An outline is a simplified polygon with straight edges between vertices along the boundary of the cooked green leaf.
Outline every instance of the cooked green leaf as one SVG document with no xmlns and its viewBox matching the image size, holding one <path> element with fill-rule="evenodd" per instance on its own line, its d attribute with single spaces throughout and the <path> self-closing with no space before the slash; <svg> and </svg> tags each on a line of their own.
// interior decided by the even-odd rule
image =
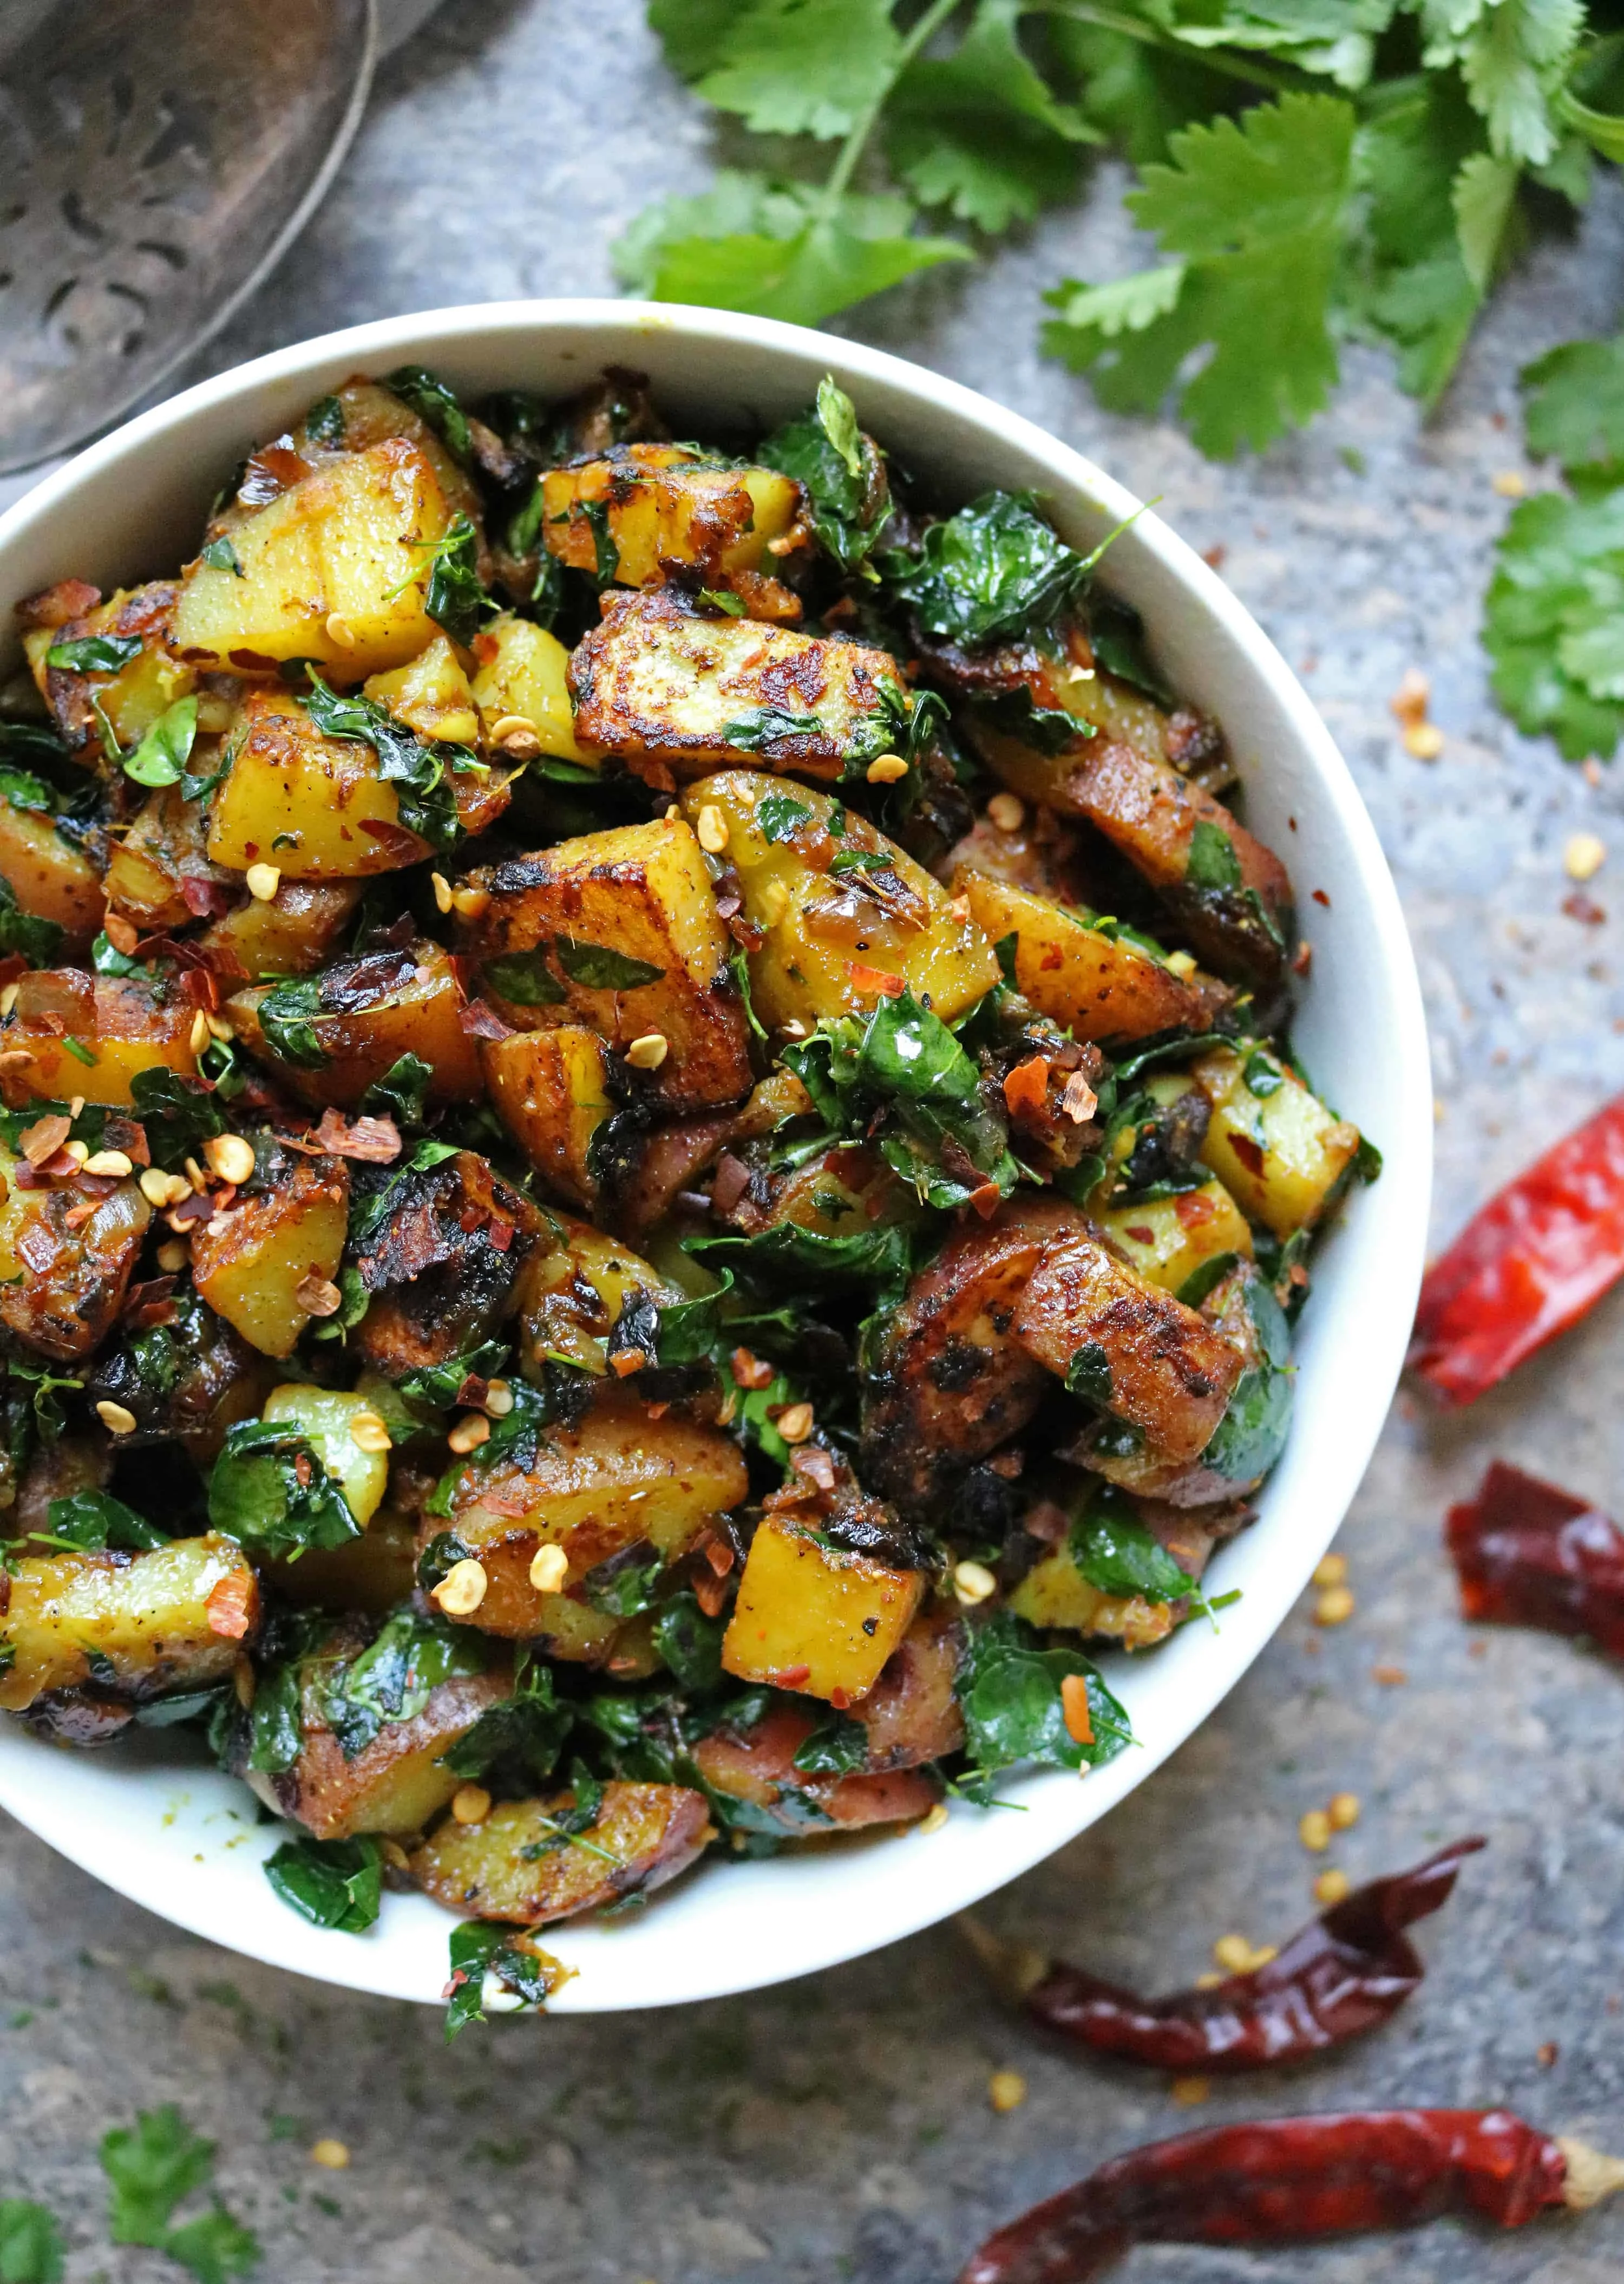
<svg viewBox="0 0 1624 2284">
<path fill-rule="evenodd" d="M 59 922 L 22 911 L 10 881 L 0 874 L 0 952 L 20 952 L 32 967 L 49 966 L 54 960 L 64 939 L 64 930 Z"/>
<path fill-rule="evenodd" d="M 353 1659 L 325 1672 L 321 1695 L 322 1713 L 347 1760 L 356 1757 L 388 1724 L 411 1721 L 424 1711 L 434 1689 L 449 1679 L 484 1672 L 491 1658 L 489 1639 L 468 1629 L 456 1627 L 438 1615 L 421 1616 L 408 1606 L 390 1615 L 368 1647 Z"/>
<path fill-rule="evenodd" d="M 457 763 L 465 764 L 475 758 L 465 747 L 423 740 L 377 703 L 362 696 L 340 697 L 313 668 L 306 669 L 312 689 L 301 701 L 323 735 L 371 745 L 378 756 L 379 778 L 395 786 L 400 822 L 441 852 L 450 849 L 463 836 L 449 773 Z"/>
<path fill-rule="evenodd" d="M 1102 1592 L 1116 1596 L 1139 1596 L 1151 1601 L 1171 1602 L 1194 1591 L 1195 1584 L 1140 1521 L 1128 1496 L 1109 1484 L 1092 1492 L 1087 1509 L 1073 1524 L 1068 1541 L 1073 1560 L 1082 1577 Z"/>
<path fill-rule="evenodd" d="M 144 646 L 141 637 L 98 635 L 64 640 L 49 646 L 45 661 L 50 668 L 81 673 L 115 673 L 139 656 Z"/>
<path fill-rule="evenodd" d="M 472 438 L 465 415 L 455 393 L 438 377 L 419 364 L 405 364 L 384 376 L 386 386 L 411 407 L 440 437 L 454 458 L 465 467 L 472 466 L 473 459 Z"/>
<path fill-rule="evenodd" d="M 805 491 L 813 529 L 820 543 L 843 568 L 853 570 L 866 560 L 893 513 L 883 457 L 874 442 L 859 431 L 853 401 L 826 376 L 811 411 L 779 430 L 763 444 L 758 456 L 763 463 L 800 481 Z"/>
<path fill-rule="evenodd" d="M 445 2036 L 449 2044 L 470 2022 L 484 2022 L 483 1994 L 488 1975 L 523 2004 L 518 2011 L 542 2008 L 564 1978 L 564 1971 L 527 1936 L 505 1925 L 472 1920 L 462 1923 L 451 1930 Z"/>
<path fill-rule="evenodd" d="M 121 1500 L 104 1491 L 86 1489 L 50 1501 L 47 1513 L 48 1532 L 53 1539 L 64 1545 L 87 1550 L 112 1548 L 144 1552 L 168 1545 L 167 1536 Z"/>
<path fill-rule="evenodd" d="M 560 1005 L 567 1001 L 567 991 L 547 965 L 548 946 L 539 945 L 528 950 L 501 955 L 483 962 L 480 972 L 488 989 L 518 1005 Z"/>
<path fill-rule="evenodd" d="M 359 1107 L 364 1115 L 393 1115 L 402 1130 L 422 1124 L 425 1115 L 426 1091 L 433 1077 L 433 1066 L 409 1050 L 366 1090 Z"/>
<path fill-rule="evenodd" d="M 558 963 L 571 980 L 585 988 L 621 991 L 637 988 L 660 981 L 666 972 L 662 967 L 623 953 L 615 949 L 560 935 L 554 946 Z"/>
<path fill-rule="evenodd" d="M 287 977 L 277 982 L 258 1004 L 257 1017 L 268 1046 L 285 1061 L 300 1068 L 320 1069 L 331 1060 L 314 1025 L 321 1012 L 321 982 L 318 977 Z"/>
<path fill-rule="evenodd" d="M 1038 634 L 1052 623 L 1081 585 L 1088 567 L 1083 558 L 1066 544 L 1038 512 L 1035 495 L 994 491 L 983 494 L 957 514 L 927 529 L 917 557 L 893 553 L 880 567 L 897 598 L 910 605 L 925 631 L 970 646 Z"/>
<path fill-rule="evenodd" d="M 1008 1612 L 1000 1612 L 971 1630 L 955 1682 L 965 1723 L 966 1749 L 972 1769 L 970 1788 L 984 1792 L 987 1778 L 1022 1762 L 1074 1768 L 1101 1765 L 1133 1740 L 1128 1717 L 1086 1657 L 1070 1647 L 1042 1648 L 1032 1628 Z M 1093 1741 L 1083 1745 L 1072 1736 L 1065 1720 L 1060 1684 L 1071 1674 L 1086 1678 Z"/>
<path fill-rule="evenodd" d="M 324 1841 L 303 1835 L 281 1845 L 264 1863 L 265 1874 L 278 1896 L 308 1921 L 324 1929 L 358 1934 L 373 1926 L 379 1916 L 381 1896 L 381 1847 L 378 1841 L 367 1836 Z"/>
<path fill-rule="evenodd" d="M 465 646 L 471 645 L 492 604 L 479 578 L 479 536 L 472 521 L 465 513 L 457 514 L 434 545 L 430 557 L 430 575 L 425 600 L 426 612 L 455 642 Z"/>
<path fill-rule="evenodd" d="M 293 1428 L 277 1421 L 248 1420 L 230 1428 L 209 1480 L 208 1509 L 211 1525 L 268 1560 L 295 1557 L 308 1547 L 336 1547 L 360 1537 L 361 1531 L 340 1486 L 330 1477 L 314 1445 Z"/>
<path fill-rule="evenodd" d="M 239 578 L 246 576 L 230 538 L 223 534 L 206 544 L 200 552 L 199 560 L 214 567 L 230 572 Z"/>
</svg>

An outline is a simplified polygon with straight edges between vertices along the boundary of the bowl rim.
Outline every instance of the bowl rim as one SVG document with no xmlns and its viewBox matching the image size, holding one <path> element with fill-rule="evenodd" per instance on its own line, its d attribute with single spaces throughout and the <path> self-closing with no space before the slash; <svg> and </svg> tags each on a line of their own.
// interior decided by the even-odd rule
<svg viewBox="0 0 1624 2284">
<path fill-rule="evenodd" d="M 643 1921 L 675 1933 L 686 1978 L 613 1975 L 615 1951 L 626 1960 L 627 1936 L 591 1925 L 549 1930 L 561 1956 L 590 1960 L 594 1972 L 567 1985 L 552 2011 L 584 2012 L 696 2001 L 758 1988 L 851 1959 L 928 1927 L 1017 1877 L 1108 1812 L 1199 1727 L 1276 1633 L 1339 1526 L 1366 1469 L 1398 1381 L 1424 1262 L 1433 1152 L 1432 1083 L 1420 985 L 1395 887 L 1368 813 L 1331 734 L 1278 649 L 1209 565 L 1159 517 L 1081 452 L 980 392 L 892 353 L 771 319 L 678 305 L 575 296 L 464 305 L 378 319 L 293 343 L 206 379 L 119 426 L 0 512 L 0 594 L 10 562 L 75 502 L 150 448 L 223 408 L 244 405 L 243 440 L 254 433 L 249 402 L 262 391 L 418 358 L 478 360 L 500 344 L 620 330 L 628 339 L 620 359 L 594 347 L 594 364 L 633 359 L 636 342 L 673 336 L 722 356 L 732 345 L 828 370 L 849 390 L 870 385 L 899 395 L 951 431 L 988 433 L 1042 465 L 1054 487 L 1113 522 L 1133 517 L 1132 540 L 1223 636 L 1277 708 L 1324 802 L 1370 915 L 1370 989 L 1387 1020 L 1380 1044 L 1397 1109 L 1382 1138 L 1387 1161 L 1382 1184 L 1364 1193 L 1343 1242 L 1381 1262 L 1379 1283 L 1366 1276 L 1365 1312 L 1337 1335 L 1358 1341 L 1359 1390 L 1350 1398 L 1321 1510 L 1230 1619 L 1227 1651 L 1186 1681 L 1177 1716 L 1154 1741 L 1104 1766 L 1081 1787 L 1062 1772 L 1038 1772 L 1002 1788 L 1044 1816 L 1004 1816 L 978 1863 L 959 1853 L 954 1877 L 892 1879 L 893 1905 L 878 1926 L 835 1907 L 789 1961 L 765 1961 L 743 1943 L 699 1943 L 714 1881 L 749 1877 L 722 1866 L 688 1874 Z M 176 1884 L 172 1854 L 121 1847 L 75 1807 L 53 1751 L 10 1722 L 0 1724 L 0 1804 L 70 1860 L 137 1903 L 224 1947 L 308 1976 L 362 1991 L 432 2002 L 438 1991 L 402 1976 L 394 1951 L 313 1928 L 281 1905 L 247 1927 L 213 1877 Z M 839 1897 L 829 1866 L 855 1859 L 850 1851 L 818 1851 L 748 1870 L 793 1868 L 813 1896 Z M 385 1912 L 428 1912 L 447 1928 L 451 1920 L 426 1897 L 393 1897 Z M 978 1826 L 998 1811 L 969 1811 Z"/>
</svg>

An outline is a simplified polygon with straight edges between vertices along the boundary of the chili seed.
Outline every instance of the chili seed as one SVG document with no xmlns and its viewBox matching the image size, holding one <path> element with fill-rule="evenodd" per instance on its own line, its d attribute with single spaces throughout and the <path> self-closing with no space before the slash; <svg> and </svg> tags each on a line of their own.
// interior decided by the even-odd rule
<svg viewBox="0 0 1624 2284">
<path fill-rule="evenodd" d="M 1348 1567 L 1347 1556 L 1337 1553 L 1329 1553 L 1317 1564 L 1312 1575 L 1312 1582 L 1316 1587 L 1328 1588 L 1345 1584 L 1347 1576 Z"/>
<path fill-rule="evenodd" d="M 1351 1891 L 1351 1881 L 1347 1872 L 1338 1867 L 1331 1867 L 1317 1876 L 1314 1883 L 1313 1891 L 1316 1901 L 1329 1907 L 1341 1902 Z"/>
<path fill-rule="evenodd" d="M 125 1153 L 116 1150 L 102 1150 L 86 1158 L 84 1170 L 98 1177 L 121 1178 L 133 1173 L 133 1162 Z"/>
<path fill-rule="evenodd" d="M 510 1415 L 513 1410 L 516 1400 L 511 1385 L 504 1380 L 496 1380 L 489 1382 L 487 1390 L 484 1408 L 489 1416 L 499 1419 Z"/>
<path fill-rule="evenodd" d="M 995 2114 L 1006 2114 L 1019 2107 L 1026 2100 L 1027 2089 L 1023 2077 L 1016 2071 L 1004 2069 L 994 2072 L 988 2080 L 988 2102 Z"/>
<path fill-rule="evenodd" d="M 956 1563 L 952 1575 L 955 1592 L 961 1603 L 972 1606 L 986 1600 L 995 1592 L 997 1582 L 993 1573 L 982 1564 L 969 1559 Z"/>
<path fill-rule="evenodd" d="M 483 888 L 460 888 L 453 891 L 452 901 L 453 908 L 460 917 L 470 919 L 476 919 L 485 912 L 490 902 L 489 892 Z"/>
<path fill-rule="evenodd" d="M 990 822 L 1000 831 L 1011 833 L 1018 830 L 1025 819 L 1025 805 L 1019 796 L 1008 791 L 1001 791 L 989 800 L 987 806 L 987 814 Z"/>
<path fill-rule="evenodd" d="M 536 1591 L 548 1593 L 555 1592 L 560 1590 L 567 1575 L 569 1565 L 567 1554 L 560 1545 L 550 1542 L 539 1547 L 529 1567 L 529 1582 Z"/>
<path fill-rule="evenodd" d="M 788 1405 L 778 1415 L 774 1423 L 779 1435 L 786 1443 L 794 1444 L 805 1442 L 811 1435 L 814 1424 L 814 1410 L 810 1403 L 803 1401 Z"/>
<path fill-rule="evenodd" d="M 190 1259 L 189 1248 L 180 1241 L 171 1240 L 159 1247 L 156 1256 L 158 1265 L 166 1274 L 177 1274 L 188 1266 Z"/>
<path fill-rule="evenodd" d="M 1564 868 L 1568 877 L 1577 882 L 1585 882 L 1594 877 L 1605 861 L 1606 850 L 1601 840 L 1591 833 L 1577 833 L 1566 841 L 1564 854 Z"/>
<path fill-rule="evenodd" d="M 349 1431 L 351 1440 L 360 1450 L 371 1453 L 382 1453 L 392 1449 L 392 1440 L 387 1426 L 380 1415 L 375 1412 L 369 1411 L 357 1413 L 351 1421 Z"/>
<path fill-rule="evenodd" d="M 491 1432 L 489 1420 L 481 1413 L 469 1413 L 457 1422 L 447 1436 L 449 1448 L 459 1456 L 465 1456 L 478 1448 L 488 1440 Z"/>
<path fill-rule="evenodd" d="M 239 1186 L 250 1179 L 254 1172 L 255 1162 L 253 1146 L 242 1136 L 228 1133 L 211 1138 L 203 1144 L 204 1157 L 211 1169 L 222 1182 Z"/>
<path fill-rule="evenodd" d="M 1299 1834 L 1302 1846 L 1313 1852 L 1323 1852 L 1330 1847 L 1332 1827 L 1326 1811 L 1316 1809 L 1306 1812 L 1299 1821 Z"/>
<path fill-rule="evenodd" d="M 949 1820 L 949 1812 L 946 1803 L 938 1801 L 912 1828 L 918 1836 L 927 1836 L 943 1828 Z"/>
<path fill-rule="evenodd" d="M 468 1826 L 480 1824 L 489 1815 L 493 1799 L 488 1789 L 476 1783 L 465 1783 L 457 1789 L 450 1803 L 452 1816 L 460 1825 Z"/>
<path fill-rule="evenodd" d="M 865 774 L 868 781 L 876 784 L 889 784 L 896 782 L 907 775 L 909 764 L 902 756 L 893 754 L 887 754 L 878 757 L 869 765 Z"/>
<path fill-rule="evenodd" d="M 0 991 L 0 1018 L 10 1018 L 20 993 L 20 982 L 12 982 L 4 987 L 4 991 Z"/>
<path fill-rule="evenodd" d="M 630 1044 L 625 1052 L 625 1060 L 634 1068 L 652 1071 L 661 1067 L 668 1054 L 668 1041 L 663 1033 L 652 1032 L 638 1037 Z"/>
<path fill-rule="evenodd" d="M 136 1416 L 124 1406 L 111 1400 L 104 1399 L 98 1402 L 95 1407 L 98 1418 L 109 1433 L 116 1436 L 125 1435 L 134 1432 L 137 1425 Z"/>
<path fill-rule="evenodd" d="M 88 1164 L 90 1154 L 88 1146 L 81 1140 L 71 1139 L 62 1146 L 64 1154 L 73 1160 L 76 1167 L 82 1169 Z"/>
<path fill-rule="evenodd" d="M 442 914 L 449 914 L 452 909 L 452 893 L 450 885 L 443 874 L 436 871 L 431 873 L 431 884 L 437 909 Z"/>
<path fill-rule="evenodd" d="M 543 750 L 537 725 L 531 718 L 519 714 L 500 717 L 492 726 L 489 733 L 492 743 L 502 750 L 508 757 L 519 762 L 529 762 L 538 759 Z"/>
<path fill-rule="evenodd" d="M 697 826 L 697 836 L 702 848 L 709 853 L 720 855 L 727 849 L 729 839 L 729 825 L 722 810 L 714 804 L 707 804 L 700 809 Z"/>
<path fill-rule="evenodd" d="M 350 622 L 340 612 L 333 611 L 327 614 L 324 623 L 328 637 L 339 647 L 347 649 L 355 646 L 355 633 Z"/>
<path fill-rule="evenodd" d="M 1406 749 L 1413 757 L 1425 761 L 1436 760 L 1444 750 L 1445 741 L 1443 731 L 1431 721 L 1421 721 L 1407 726 L 1402 734 L 1402 742 Z"/>
<path fill-rule="evenodd" d="M 1357 1822 L 1362 1804 L 1357 1795 L 1348 1791 L 1341 1791 L 1333 1796 L 1328 1805 L 1328 1812 L 1332 1829 L 1339 1831 L 1349 1829 Z"/>
<path fill-rule="evenodd" d="M 1354 1613 L 1356 1607 L 1355 1594 L 1345 1585 L 1334 1585 L 1323 1590 L 1317 1598 L 1314 1614 L 1316 1623 L 1323 1627 L 1331 1627 L 1345 1623 Z"/>
<path fill-rule="evenodd" d="M 194 1016 L 189 1033 L 188 1043 L 190 1051 L 194 1057 L 203 1052 L 208 1044 L 211 1036 L 205 1013 L 199 1009 Z"/>
<path fill-rule="evenodd" d="M 488 1581 L 483 1565 L 476 1559 L 470 1557 L 458 1560 L 432 1591 L 431 1597 L 446 1615 L 465 1617 L 478 1608 L 485 1597 Z"/>
<path fill-rule="evenodd" d="M 1210 2080 L 1204 2077 L 1191 2075 L 1175 2078 L 1169 2087 L 1170 2099 L 1177 2105 L 1183 2107 L 1198 2106 L 1207 2100 L 1211 2092 Z"/>
<path fill-rule="evenodd" d="M 295 1292 L 295 1300 L 311 1317 L 324 1319 L 338 1313 L 343 1300 L 341 1289 L 335 1282 L 313 1272 L 301 1280 Z"/>
<path fill-rule="evenodd" d="M 327 2170 L 339 2171 L 347 2169 L 351 2161 L 350 2151 L 346 2144 L 336 2138 L 324 2137 L 312 2145 L 309 2154 L 310 2162 Z"/>
<path fill-rule="evenodd" d="M 1253 1960 L 1253 1947 L 1248 1938 L 1238 1932 L 1222 1936 L 1213 1944 L 1213 1954 L 1217 1965 L 1230 1974 L 1240 1974 L 1247 1971 Z"/>
<path fill-rule="evenodd" d="M 269 903 L 275 899 L 279 888 L 281 875 L 279 868 L 265 863 L 257 863 L 247 867 L 245 878 L 251 897 L 257 901 Z"/>
</svg>

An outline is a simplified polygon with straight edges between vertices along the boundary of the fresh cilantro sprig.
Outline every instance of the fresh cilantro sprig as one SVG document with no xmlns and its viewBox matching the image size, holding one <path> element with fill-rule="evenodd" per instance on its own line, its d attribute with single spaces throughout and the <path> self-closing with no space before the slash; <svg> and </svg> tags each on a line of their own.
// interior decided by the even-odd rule
<svg viewBox="0 0 1624 2284">
<path fill-rule="evenodd" d="M 211 2182 L 216 2145 L 194 2134 L 172 2103 L 154 2111 L 139 2113 L 135 2128 L 113 2128 L 101 2139 L 100 2159 L 110 2185 L 108 2227 L 113 2243 L 160 2249 L 189 2271 L 202 2284 L 228 2284 L 228 2279 L 249 2275 L 259 2264 L 262 2251 L 254 2233 L 237 2221 L 216 2195 L 208 2211 L 189 2221 L 175 2222 L 176 2206 Z"/>
</svg>

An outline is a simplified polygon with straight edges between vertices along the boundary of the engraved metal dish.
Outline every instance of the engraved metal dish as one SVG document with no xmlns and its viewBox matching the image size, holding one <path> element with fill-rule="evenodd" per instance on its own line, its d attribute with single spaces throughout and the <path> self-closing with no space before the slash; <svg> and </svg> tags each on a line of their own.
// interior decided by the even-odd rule
<svg viewBox="0 0 1624 2284">
<path fill-rule="evenodd" d="M 96 434 L 151 391 L 221 325 L 285 248 L 321 197 L 363 114 L 378 42 L 372 0 L 7 0 L 0 9 L 0 473 L 29 466 Z"/>
</svg>

